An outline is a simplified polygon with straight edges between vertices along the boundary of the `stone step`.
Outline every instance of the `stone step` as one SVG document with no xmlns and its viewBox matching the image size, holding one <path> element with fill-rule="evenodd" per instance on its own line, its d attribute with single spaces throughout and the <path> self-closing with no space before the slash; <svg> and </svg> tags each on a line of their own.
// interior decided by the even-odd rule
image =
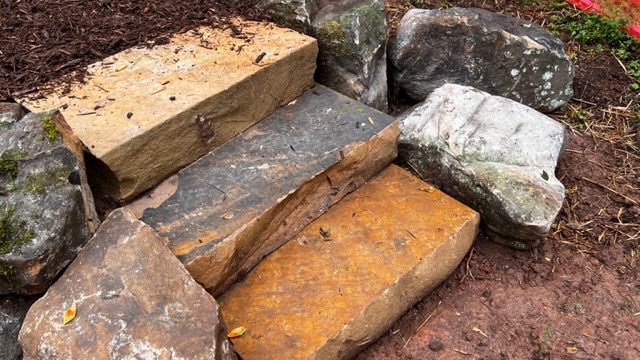
<svg viewBox="0 0 640 360">
<path fill-rule="evenodd" d="M 393 118 L 322 86 L 318 85 L 304 95 L 239 136 L 211 152 L 164 182 L 156 189 L 128 206 L 135 213 L 167 240 L 172 251 L 183 262 L 194 278 L 216 296 L 256 265 L 263 257 L 279 247 L 332 205 L 383 169 L 396 157 L 399 126 Z"/>
<path fill-rule="evenodd" d="M 289 242 L 267 257 L 245 277 L 220 298 L 222 317 L 229 328 L 244 327 L 248 330 L 243 336 L 233 339 L 236 350 L 244 360 L 265 359 L 346 359 L 352 357 L 386 331 L 407 310 L 446 278 L 457 266 L 470 248 L 478 231 L 479 217 L 477 213 L 393 164 L 367 184 L 345 198 L 308 226 Z"/>
<path fill-rule="evenodd" d="M 217 30 L 205 28 L 174 36 L 168 43 L 150 48 L 145 47 L 129 49 L 90 66 L 88 81 L 73 87 L 67 94 L 61 89 L 43 99 L 35 100 L 21 99 L 25 106 L 34 112 L 59 108 L 74 131 L 97 161 L 90 168 L 97 187 L 112 200 L 122 203 L 147 190 L 294 99 L 313 86 L 313 77 L 316 66 L 317 44 L 315 39 L 271 24 L 248 22 L 237 22 L 237 29 Z"/>
</svg>

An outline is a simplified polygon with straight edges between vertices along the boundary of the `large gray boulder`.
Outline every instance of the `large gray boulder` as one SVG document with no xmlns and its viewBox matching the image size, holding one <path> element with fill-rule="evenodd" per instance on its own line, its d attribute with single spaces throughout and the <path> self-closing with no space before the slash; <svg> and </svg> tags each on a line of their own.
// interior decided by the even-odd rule
<svg viewBox="0 0 640 360">
<path fill-rule="evenodd" d="M 86 177 L 81 144 L 72 134 L 59 112 L 31 113 L 18 120 L 0 123 L 0 294 L 32 294 L 44 292 L 51 283 L 79 252 L 96 229 L 99 223 Z"/>
<path fill-rule="evenodd" d="M 383 0 L 349 0 L 345 1 L 329 0 L 263 0 L 257 5 L 278 24 L 292 28 L 317 38 L 320 50 L 318 62 L 317 81 L 343 94 L 380 110 L 387 110 L 386 24 Z"/>
<path fill-rule="evenodd" d="M 495 241 L 517 249 L 528 249 L 534 247 L 549 231 L 564 201 L 564 186 L 554 175 L 557 162 L 565 143 L 565 129 L 560 123 L 532 109 L 508 99 L 491 95 L 469 87 L 449 84 L 436 89 L 425 102 L 401 118 L 400 156 L 425 178 L 433 181 L 445 191 L 481 214 L 485 228 Z"/>
<path fill-rule="evenodd" d="M 151 228 L 138 220 L 128 211 L 120 209 L 112 212 L 84 249 L 47 293 L 31 307 L 24 321 L 19 337 L 26 359 L 78 359 L 158 359 L 235 360 L 236 356 L 219 316 L 218 306 L 213 297 L 194 281 L 180 262 Z M 75 316 L 70 316 L 64 325 L 64 312 L 75 307 Z"/>
<path fill-rule="evenodd" d="M 22 358 L 22 350 L 18 341 L 18 335 L 24 319 L 30 306 L 36 300 L 32 297 L 20 297 L 13 296 L 9 297 L 0 297 L 0 359 L 5 360 L 17 360 Z"/>
<path fill-rule="evenodd" d="M 474 87 L 492 94 L 509 98 L 541 111 L 551 111 L 565 104 L 573 95 L 572 84 L 574 76 L 574 68 L 564 49 L 564 44 L 541 27 L 509 16 L 492 13 L 481 9 L 450 8 L 445 10 L 409 10 L 402 19 L 396 37 L 390 42 L 389 53 L 394 80 L 406 94 L 417 101 L 422 101 L 435 89 L 446 83 L 452 83 Z"/>
</svg>

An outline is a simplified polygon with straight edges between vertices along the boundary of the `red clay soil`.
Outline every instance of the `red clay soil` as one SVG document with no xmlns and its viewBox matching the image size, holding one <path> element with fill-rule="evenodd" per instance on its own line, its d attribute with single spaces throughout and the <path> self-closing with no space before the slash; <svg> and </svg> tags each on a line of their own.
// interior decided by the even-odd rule
<svg viewBox="0 0 640 360">
<path fill-rule="evenodd" d="M 615 58 L 606 52 L 594 56 L 568 41 L 569 50 L 577 54 L 575 98 L 566 108 L 551 115 L 568 126 L 570 137 L 556 173 L 567 189 L 566 201 L 551 234 L 538 249 L 528 252 L 519 252 L 496 245 L 481 236 L 471 252 L 450 278 L 435 291 L 415 306 L 396 323 L 387 334 L 359 355 L 358 360 L 412 359 L 640 359 L 640 111 L 638 94 L 628 90 L 631 81 Z M 540 24 L 547 23 L 552 13 L 543 11 L 539 3 L 498 0 L 446 1 L 450 6 L 481 7 L 522 17 Z M 406 1 L 389 1 L 389 16 L 392 23 L 401 17 L 407 7 Z M 423 7 L 439 7 L 441 1 L 421 1 Z"/>
</svg>

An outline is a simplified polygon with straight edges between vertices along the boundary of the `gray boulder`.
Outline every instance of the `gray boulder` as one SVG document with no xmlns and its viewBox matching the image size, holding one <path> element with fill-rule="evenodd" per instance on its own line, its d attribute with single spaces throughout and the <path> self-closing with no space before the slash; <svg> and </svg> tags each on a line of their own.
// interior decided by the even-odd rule
<svg viewBox="0 0 640 360">
<path fill-rule="evenodd" d="M 12 123 L 16 121 L 22 117 L 23 110 L 21 105 L 14 103 L 0 103 L 0 127 L 6 124 Z"/>
<path fill-rule="evenodd" d="M 278 24 L 298 30 L 317 38 L 320 50 L 318 62 L 317 81 L 343 94 L 380 110 L 387 110 L 386 23 L 383 0 L 350 0 L 346 1 L 328 0 L 262 0 L 258 6 Z"/>
<path fill-rule="evenodd" d="M 180 262 L 171 252 L 163 241 L 150 227 L 139 221 L 128 211 L 120 209 L 111 213 L 99 230 L 60 278 L 29 310 L 19 335 L 19 339 L 27 359 L 78 359 L 158 359 L 233 360 L 237 358 L 219 316 L 219 308 L 213 297 L 194 281 Z M 63 325 L 63 313 L 75 305 L 75 316 Z"/>
<path fill-rule="evenodd" d="M 560 123 L 532 109 L 508 99 L 491 95 L 469 87 L 449 84 L 436 89 L 425 102 L 401 118 L 400 156 L 423 177 L 434 182 L 446 192 L 481 213 L 485 228 L 495 241 L 517 249 L 528 249 L 534 247 L 549 231 L 564 201 L 564 187 L 554 175 L 557 162 L 565 143 L 565 129 Z"/>
<path fill-rule="evenodd" d="M 86 177 L 81 144 L 72 134 L 59 112 L 31 113 L 17 121 L 0 123 L 0 294 L 32 294 L 44 292 L 51 283 L 78 253 L 96 229 L 99 223 Z"/>
<path fill-rule="evenodd" d="M 17 360 L 22 358 L 22 350 L 18 340 L 18 335 L 24 319 L 29 308 L 36 299 L 29 297 L 0 297 L 0 359 L 7 360 Z"/>
<path fill-rule="evenodd" d="M 541 111 L 551 111 L 565 104 L 573 95 L 572 85 L 574 76 L 574 68 L 564 49 L 564 44 L 541 27 L 512 17 L 493 13 L 479 9 L 450 8 L 445 10 L 409 10 L 401 21 L 397 36 L 391 41 L 389 53 L 394 81 L 409 96 L 417 101 L 422 101 L 435 89 L 446 83 L 450 83 L 471 86 L 495 95 L 506 97 Z"/>
</svg>

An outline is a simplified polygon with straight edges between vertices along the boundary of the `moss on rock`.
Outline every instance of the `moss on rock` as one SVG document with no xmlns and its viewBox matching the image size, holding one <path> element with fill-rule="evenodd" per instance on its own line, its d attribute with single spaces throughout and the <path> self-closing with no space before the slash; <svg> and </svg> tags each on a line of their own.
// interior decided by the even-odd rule
<svg viewBox="0 0 640 360">
<path fill-rule="evenodd" d="M 4 255 L 9 253 L 34 239 L 35 235 L 34 231 L 28 228 L 26 221 L 19 219 L 16 213 L 16 209 L 8 206 L 0 207 L 0 255 Z"/>
<path fill-rule="evenodd" d="M 26 192 L 43 194 L 48 186 L 68 183 L 68 179 L 69 171 L 65 167 L 59 166 L 59 167 L 27 177 L 16 186 L 16 189 Z"/>
<path fill-rule="evenodd" d="M 60 135 L 59 133 L 51 112 L 47 113 L 41 114 L 41 119 L 43 130 L 50 142 L 54 142 L 58 139 Z"/>
<path fill-rule="evenodd" d="M 18 160 L 23 160 L 27 155 L 25 152 L 17 150 L 7 150 L 0 155 L 0 177 L 7 177 L 14 180 L 17 175 L 18 165 Z"/>
</svg>

